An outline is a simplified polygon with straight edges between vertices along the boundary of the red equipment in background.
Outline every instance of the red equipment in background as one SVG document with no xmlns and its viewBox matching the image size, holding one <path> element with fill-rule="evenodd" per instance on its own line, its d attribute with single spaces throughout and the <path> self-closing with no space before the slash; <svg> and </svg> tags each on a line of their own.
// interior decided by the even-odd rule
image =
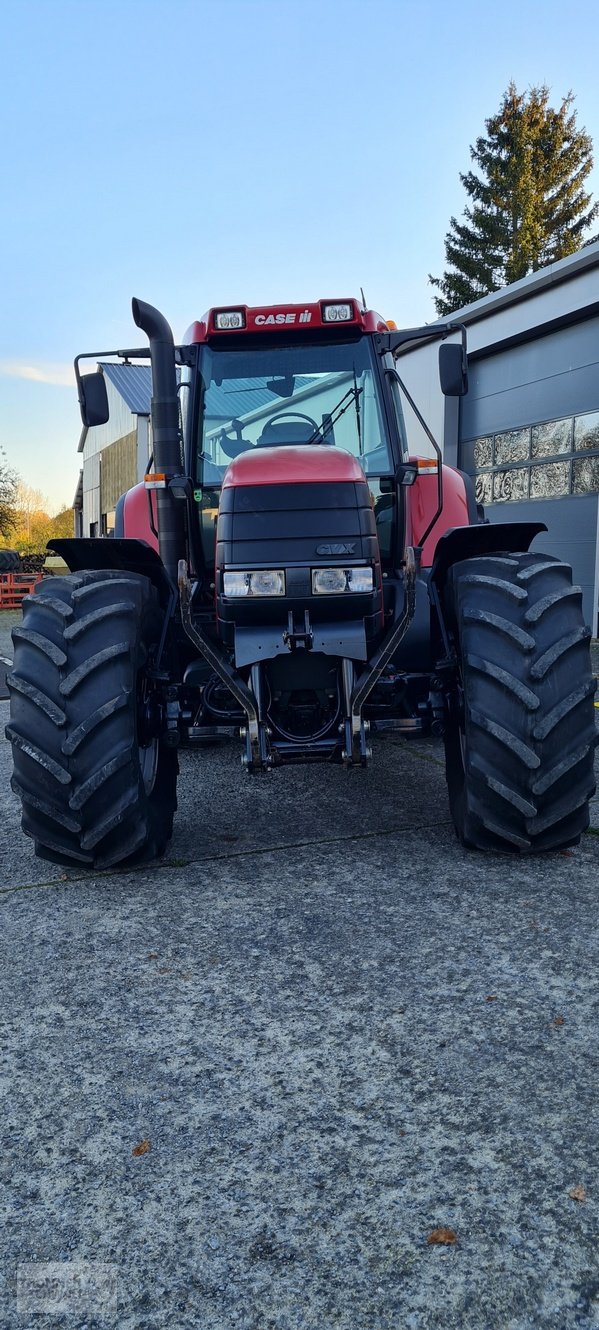
<svg viewBox="0 0 599 1330">
<path fill-rule="evenodd" d="M 41 574 L 17 573 L 0 574 L 0 610 L 19 609 L 25 596 L 31 593 L 42 579 Z"/>
</svg>

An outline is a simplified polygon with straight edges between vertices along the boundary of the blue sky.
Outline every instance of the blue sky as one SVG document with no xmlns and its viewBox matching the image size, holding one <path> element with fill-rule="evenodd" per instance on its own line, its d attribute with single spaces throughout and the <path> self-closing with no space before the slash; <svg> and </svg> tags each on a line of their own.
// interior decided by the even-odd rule
<svg viewBox="0 0 599 1330">
<path fill-rule="evenodd" d="M 598 5 L 582 0 L 569 12 L 560 0 L 503 0 L 501 6 L 478 0 L 419 0 L 102 0 L 22 0 L 3 7 L 0 76 L 2 135 L 0 235 L 0 444 L 25 481 L 46 493 L 54 507 L 72 501 L 80 462 L 76 451 L 80 424 L 70 365 L 76 352 L 136 344 L 129 303 L 134 294 L 161 307 L 177 337 L 212 304 L 307 300 L 358 293 L 363 285 L 368 303 L 402 325 L 435 317 L 428 272 L 442 273 L 448 218 L 461 214 L 466 199 L 458 175 L 469 167 L 469 147 L 499 105 L 510 78 L 521 88 L 546 82 L 555 104 L 572 89 L 580 122 L 594 139 L 599 159 Z M 599 172 L 592 176 L 593 195 L 599 198 Z"/>
</svg>

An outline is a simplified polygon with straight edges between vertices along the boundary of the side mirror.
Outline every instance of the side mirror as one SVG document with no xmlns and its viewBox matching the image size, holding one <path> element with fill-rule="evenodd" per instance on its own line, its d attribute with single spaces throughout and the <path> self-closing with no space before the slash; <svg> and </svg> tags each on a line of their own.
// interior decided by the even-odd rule
<svg viewBox="0 0 599 1330">
<path fill-rule="evenodd" d="M 109 408 L 105 378 L 101 371 L 79 376 L 79 401 L 82 420 L 84 425 L 91 427 L 106 423 L 109 418 Z"/>
<path fill-rule="evenodd" d="M 439 349 L 439 373 L 441 389 L 445 396 L 464 396 L 468 390 L 467 357 L 464 346 L 454 343 L 443 343 Z"/>
</svg>

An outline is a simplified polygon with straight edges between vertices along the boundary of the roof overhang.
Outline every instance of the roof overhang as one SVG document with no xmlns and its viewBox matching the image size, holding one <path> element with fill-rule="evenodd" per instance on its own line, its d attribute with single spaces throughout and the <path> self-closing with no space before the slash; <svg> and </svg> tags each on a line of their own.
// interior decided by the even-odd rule
<svg viewBox="0 0 599 1330">
<path fill-rule="evenodd" d="M 475 323 L 501 310 L 514 305 L 595 269 L 599 278 L 599 241 L 595 241 L 573 254 L 555 263 L 546 266 L 509 285 L 487 295 L 454 312 L 450 317 L 467 325 Z M 437 321 L 441 323 L 446 321 L 446 317 Z M 596 292 L 591 303 L 597 300 Z"/>
<path fill-rule="evenodd" d="M 74 497 L 72 506 L 74 510 L 81 510 L 83 503 L 83 470 L 80 470 L 79 477 Z"/>
</svg>

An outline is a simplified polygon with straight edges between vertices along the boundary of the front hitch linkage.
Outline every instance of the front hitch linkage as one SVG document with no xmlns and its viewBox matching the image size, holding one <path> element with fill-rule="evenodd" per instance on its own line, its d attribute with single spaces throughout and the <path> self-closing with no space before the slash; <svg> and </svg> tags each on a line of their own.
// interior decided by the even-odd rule
<svg viewBox="0 0 599 1330">
<path fill-rule="evenodd" d="M 416 580 L 421 550 L 408 547 L 405 558 L 405 587 L 403 612 L 368 666 L 359 677 L 352 692 L 350 713 L 346 726 L 346 737 L 343 759 L 346 765 L 364 765 L 371 752 L 367 744 L 367 723 L 362 718 L 362 709 L 367 699 L 390 660 L 397 650 L 411 623 L 415 612 Z"/>
<path fill-rule="evenodd" d="M 191 609 L 193 590 L 185 560 L 180 560 L 178 566 L 178 584 L 182 623 L 185 631 L 210 666 L 233 695 L 246 714 L 247 723 L 242 732 L 246 745 L 246 751 L 241 760 L 248 771 L 269 769 L 272 764 L 268 730 L 259 718 L 257 701 L 255 696 L 228 661 L 203 632 L 193 617 Z"/>
</svg>

